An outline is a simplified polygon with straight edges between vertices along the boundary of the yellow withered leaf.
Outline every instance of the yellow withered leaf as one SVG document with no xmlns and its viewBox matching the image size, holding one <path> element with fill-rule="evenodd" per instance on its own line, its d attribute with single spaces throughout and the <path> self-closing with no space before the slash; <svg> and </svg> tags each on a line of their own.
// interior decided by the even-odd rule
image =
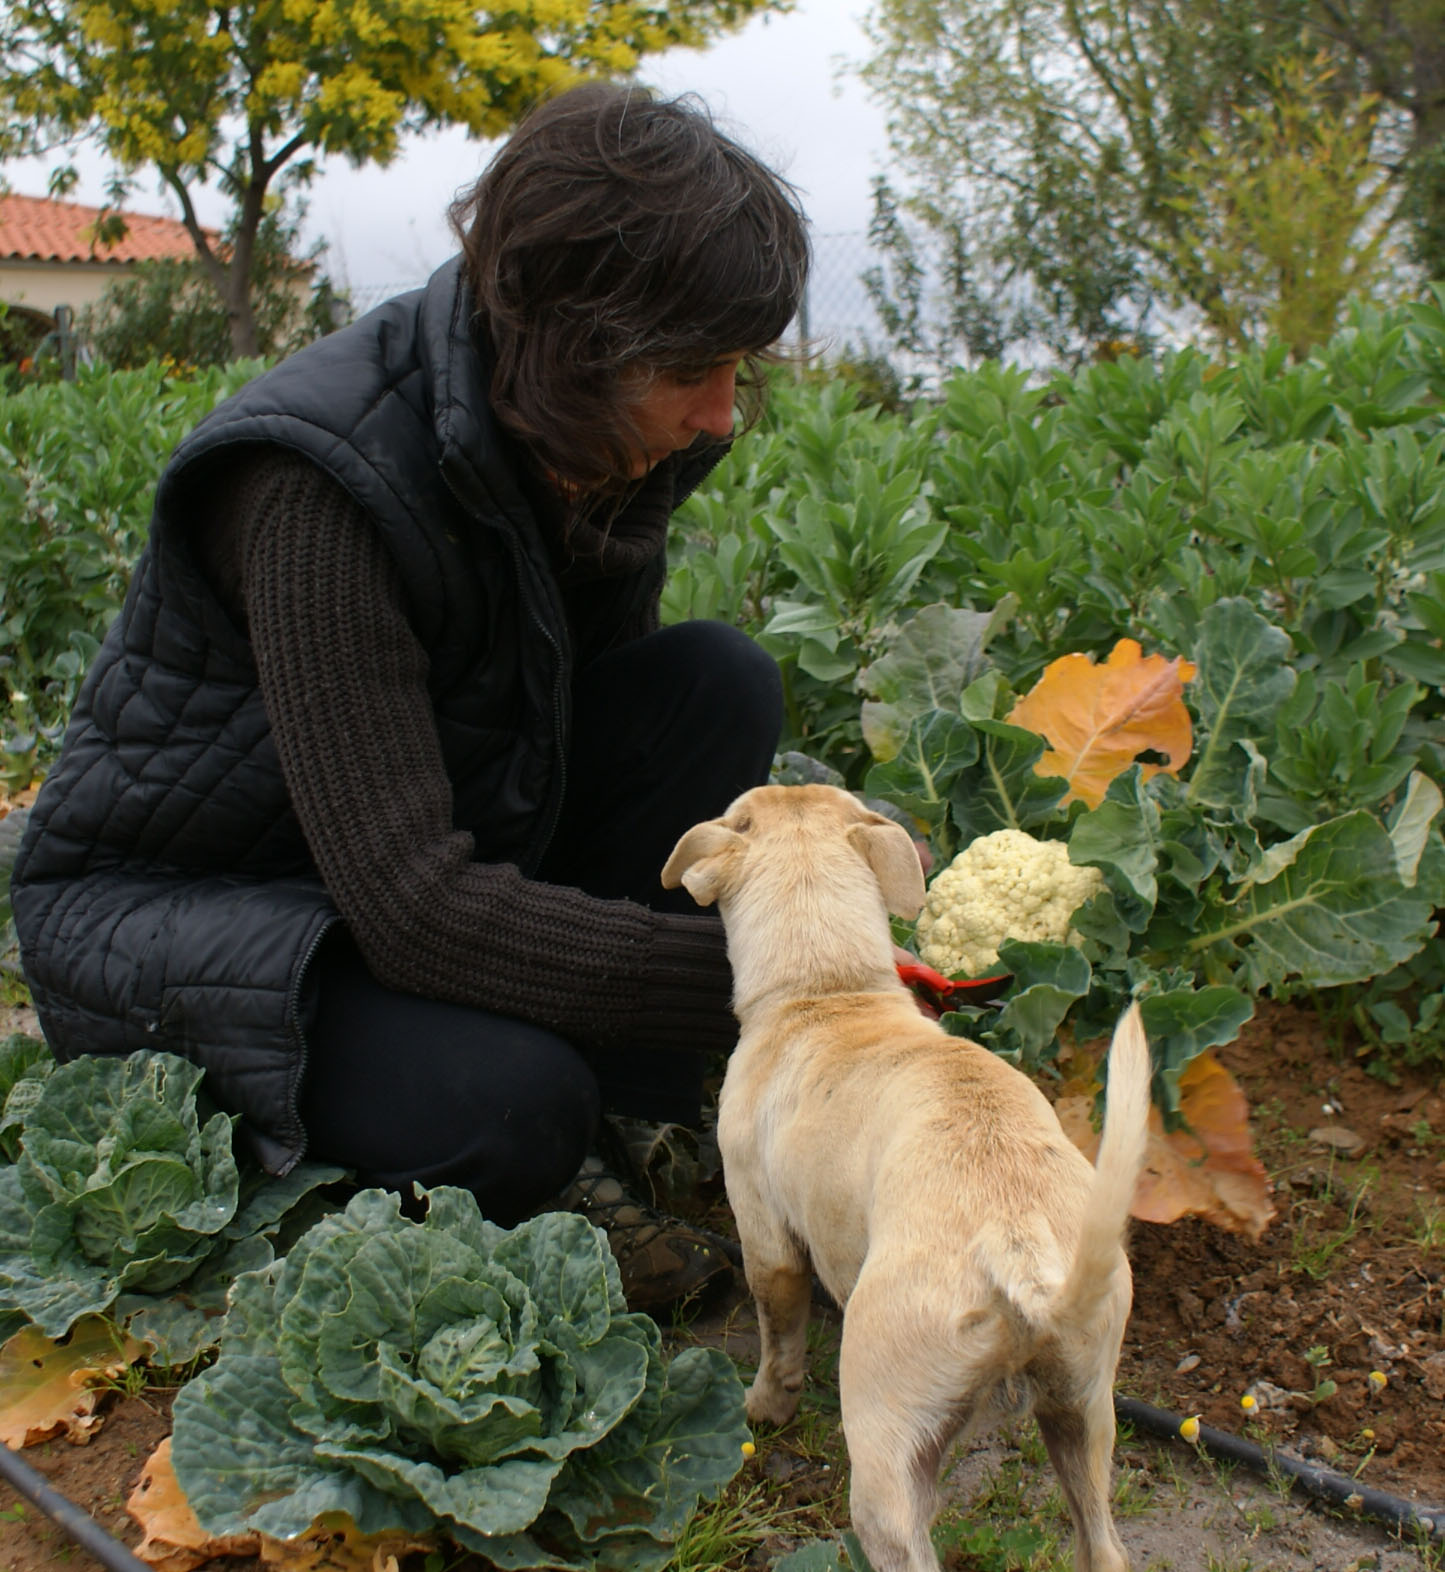
<svg viewBox="0 0 1445 1572">
<path fill-rule="evenodd" d="M 171 1459 L 171 1437 L 166 1437 L 152 1454 L 128 1500 L 126 1508 L 145 1533 L 135 1553 L 159 1572 L 190 1572 L 218 1557 L 253 1556 L 258 1552 L 259 1536 L 253 1533 L 221 1537 L 210 1535 L 198 1522 L 176 1478 Z"/>
<path fill-rule="evenodd" d="M 1144 656 L 1136 640 L 1120 639 L 1102 666 L 1085 654 L 1069 654 L 1049 664 L 1032 690 L 1018 701 L 1007 718 L 1010 723 L 1043 736 L 1050 745 L 1035 767 L 1037 774 L 1065 777 L 1070 788 L 1065 800 L 1081 799 L 1093 808 L 1101 802 L 1109 783 L 1145 752 L 1163 756 L 1164 763 L 1149 761 L 1143 766 L 1146 778 L 1161 769 L 1177 773 L 1192 751 L 1192 723 L 1182 697 L 1182 685 L 1196 676 L 1197 666 L 1181 657 Z"/>
<path fill-rule="evenodd" d="M 0 1348 L 0 1440 L 15 1448 L 33 1445 L 62 1433 L 71 1444 L 84 1444 L 103 1422 L 97 1410 L 107 1391 L 97 1384 L 118 1376 L 145 1353 L 145 1347 L 97 1315 L 79 1319 L 63 1341 L 52 1341 L 33 1327 L 25 1327 Z"/>
<path fill-rule="evenodd" d="M 171 1457 L 172 1439 L 168 1437 L 156 1448 L 126 1506 L 130 1514 L 144 1530 L 145 1537 L 135 1553 L 159 1572 L 189 1572 L 222 1557 L 258 1557 L 263 1565 L 281 1572 L 396 1572 L 406 1554 L 444 1548 L 441 1537 L 400 1534 L 363 1535 L 344 1512 L 324 1513 L 305 1533 L 284 1541 L 258 1533 L 212 1536 L 198 1522 L 176 1478 Z"/>
<path fill-rule="evenodd" d="M 1228 1231 L 1259 1238 L 1274 1215 L 1267 1174 L 1254 1153 L 1245 1095 L 1234 1078 L 1207 1049 L 1190 1062 L 1179 1078 L 1180 1110 L 1189 1127 L 1165 1135 L 1159 1110 L 1152 1108 L 1145 1170 L 1134 1198 L 1133 1215 L 1141 1220 L 1167 1224 L 1187 1215 L 1198 1215 Z M 1055 1109 L 1068 1136 L 1093 1161 L 1100 1135 L 1091 1125 L 1092 1091 L 1059 1098 Z"/>
</svg>

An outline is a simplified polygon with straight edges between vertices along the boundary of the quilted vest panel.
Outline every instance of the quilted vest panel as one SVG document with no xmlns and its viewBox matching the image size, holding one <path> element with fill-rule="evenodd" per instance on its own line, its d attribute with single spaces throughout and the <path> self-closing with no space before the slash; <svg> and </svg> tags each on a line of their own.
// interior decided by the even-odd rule
<svg viewBox="0 0 1445 1572">
<path fill-rule="evenodd" d="M 208 476 L 242 444 L 284 444 L 325 467 L 373 517 L 403 578 L 412 622 L 430 657 L 429 680 L 459 827 L 475 836 L 477 858 L 535 867 L 545 849 L 560 800 L 569 716 L 570 652 L 559 596 L 507 445 L 486 407 L 486 366 L 469 332 L 469 298 L 453 262 L 426 286 L 286 360 L 215 410 L 177 449 L 159 485 L 150 537 L 124 605 L 87 677 L 59 758 L 34 807 L 11 884 L 26 973 L 49 1041 L 59 1057 L 163 1047 L 203 1064 L 216 1100 L 238 1114 L 265 1166 L 284 1173 L 305 1150 L 296 1104 L 305 1057 L 301 991 L 307 960 L 337 915 L 318 879 L 286 794 L 249 647 L 192 561 L 190 539 L 206 527 Z M 656 589 L 660 561 L 620 588 L 619 608 Z"/>
</svg>

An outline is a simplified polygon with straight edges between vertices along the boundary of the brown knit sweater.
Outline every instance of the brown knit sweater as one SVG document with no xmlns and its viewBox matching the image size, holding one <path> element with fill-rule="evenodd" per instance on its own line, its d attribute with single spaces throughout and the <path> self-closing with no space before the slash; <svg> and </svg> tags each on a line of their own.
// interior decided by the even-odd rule
<svg viewBox="0 0 1445 1572">
<path fill-rule="evenodd" d="M 199 543 L 203 565 L 221 597 L 249 630 L 262 692 L 292 803 L 323 880 L 374 976 L 392 988 L 505 1013 L 553 1030 L 574 1041 L 705 1050 L 730 1047 L 736 1036 L 723 932 L 716 918 L 671 915 L 524 878 L 513 865 L 474 862 L 472 837 L 453 828 L 451 795 L 426 686 L 427 658 L 407 620 L 399 577 L 374 526 L 341 486 L 303 457 L 269 450 L 240 460 L 214 494 L 229 498 L 218 528 Z M 595 556 L 580 568 L 584 579 L 598 572 Z"/>
</svg>

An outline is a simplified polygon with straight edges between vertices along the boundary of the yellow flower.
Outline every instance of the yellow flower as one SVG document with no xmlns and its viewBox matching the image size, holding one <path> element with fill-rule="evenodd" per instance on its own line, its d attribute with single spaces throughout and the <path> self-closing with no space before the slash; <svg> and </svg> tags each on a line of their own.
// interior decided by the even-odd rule
<svg viewBox="0 0 1445 1572">
<path fill-rule="evenodd" d="M 1371 1370 L 1367 1378 L 1370 1389 L 1374 1394 L 1383 1391 L 1388 1384 L 1388 1377 L 1382 1372 L 1378 1370 Z"/>
<path fill-rule="evenodd" d="M 1198 1439 L 1200 1432 L 1200 1418 L 1196 1415 L 1187 1417 L 1182 1421 L 1179 1427 L 1179 1433 L 1183 1439 L 1192 1443 Z"/>
<path fill-rule="evenodd" d="M 1247 1412 L 1252 1412 L 1258 1407 L 1257 1400 L 1253 1394 L 1246 1392 L 1240 1398 L 1240 1407 Z"/>
<path fill-rule="evenodd" d="M 744 1458 L 749 1459 L 755 1455 L 756 1451 L 755 1444 L 751 1441 L 745 1441 L 741 1443 L 741 1451 Z"/>
</svg>

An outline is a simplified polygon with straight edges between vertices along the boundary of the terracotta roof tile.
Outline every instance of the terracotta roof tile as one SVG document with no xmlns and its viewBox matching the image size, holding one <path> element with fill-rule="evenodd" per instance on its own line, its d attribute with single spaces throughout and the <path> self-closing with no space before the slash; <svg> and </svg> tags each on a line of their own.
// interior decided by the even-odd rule
<svg viewBox="0 0 1445 1572">
<path fill-rule="evenodd" d="M 125 214 L 128 233 L 114 246 L 94 245 L 92 235 L 102 210 L 97 207 L 0 192 L 0 259 L 28 259 L 51 261 L 100 261 L 120 263 L 193 255 L 193 243 L 183 224 L 171 219 L 131 213 Z"/>
</svg>

